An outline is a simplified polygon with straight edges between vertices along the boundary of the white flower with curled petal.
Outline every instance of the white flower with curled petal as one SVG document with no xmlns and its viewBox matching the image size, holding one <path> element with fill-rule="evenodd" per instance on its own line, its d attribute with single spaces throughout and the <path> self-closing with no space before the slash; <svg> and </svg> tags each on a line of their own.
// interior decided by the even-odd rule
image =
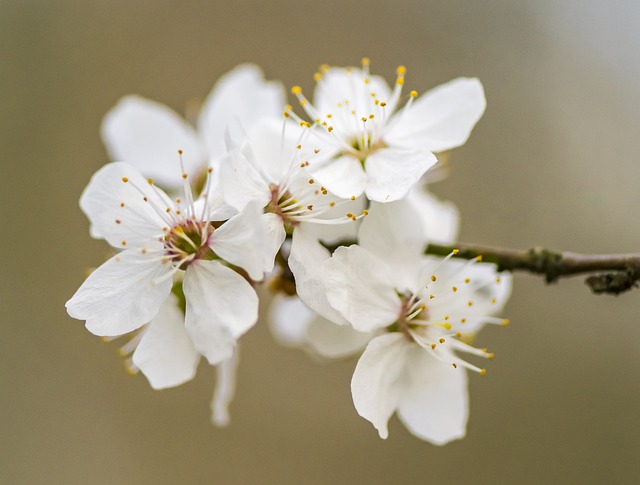
<svg viewBox="0 0 640 485">
<path fill-rule="evenodd" d="M 213 365 L 231 357 L 236 340 L 256 323 L 258 311 L 258 298 L 251 284 L 230 266 L 242 268 L 253 280 L 259 280 L 271 267 L 265 265 L 265 258 L 255 241 L 266 238 L 257 206 L 249 205 L 240 213 L 229 218 L 224 207 L 214 205 L 209 197 L 194 201 L 185 173 L 183 179 L 185 190 L 184 199 L 172 200 L 150 180 L 144 179 L 134 167 L 122 162 L 106 165 L 94 175 L 81 198 L 81 206 L 91 221 L 94 236 L 104 238 L 113 246 L 123 250 L 94 271 L 66 304 L 69 316 L 86 321 L 87 328 L 96 335 L 111 337 L 125 334 L 151 322 L 135 358 L 154 387 L 167 387 L 187 380 L 193 375 L 194 349 Z M 170 309 L 160 316 L 159 311 L 171 292 L 174 280 L 179 274 L 182 278 L 182 287 L 186 302 L 183 329 L 178 323 L 178 319 Z M 183 361 L 170 372 L 162 368 L 158 355 L 179 346 Z M 194 348 L 192 350 L 186 342 L 187 335 Z"/>
<path fill-rule="evenodd" d="M 397 69 L 397 78 L 394 89 L 390 90 L 384 79 L 369 74 L 369 60 L 364 58 L 362 69 L 322 66 L 315 78 L 317 82 L 313 104 L 303 96 L 301 88 L 297 86 L 291 88 L 313 123 L 314 132 L 325 145 L 324 162 L 310 167 L 315 178 L 330 190 L 341 197 L 358 196 L 364 192 L 371 201 L 388 202 L 403 198 L 424 173 L 438 161 L 433 153 L 454 148 L 465 143 L 473 127 L 482 115 L 486 105 L 482 86 L 476 78 L 458 78 L 426 93 L 418 98 L 416 90 L 411 92 L 405 105 L 400 108 L 406 69 L 402 66 Z"/>
<path fill-rule="evenodd" d="M 112 160 L 124 161 L 133 164 L 146 176 L 171 189 L 181 188 L 176 182 L 179 178 L 173 154 L 179 149 L 184 150 L 184 164 L 195 185 L 200 185 L 206 174 L 206 169 L 213 159 L 218 159 L 226 153 L 226 138 L 239 139 L 255 122 L 267 118 L 279 119 L 285 102 L 284 89 L 280 83 L 264 80 L 261 70 L 256 66 L 243 63 L 220 78 L 206 99 L 197 122 L 197 129 L 168 107 L 138 96 L 126 96 L 105 116 L 102 126 L 102 136 Z"/>
<path fill-rule="evenodd" d="M 407 213 L 404 220 L 392 211 L 392 204 L 374 206 L 360 228 L 360 246 L 341 247 L 323 264 L 326 296 L 330 304 L 357 330 L 365 332 L 378 331 L 386 332 L 371 340 L 356 367 L 352 381 L 352 395 L 357 412 L 374 424 L 383 439 L 388 435 L 387 421 L 396 410 L 399 418 L 414 435 L 439 445 L 464 436 L 468 414 L 468 401 L 464 368 L 484 374 L 484 370 L 458 357 L 456 351 L 491 359 L 494 355 L 463 342 L 465 334 L 474 334 L 485 324 L 507 324 L 506 320 L 493 316 L 502 309 L 510 293 L 510 278 L 508 274 L 498 275 L 492 265 L 454 260 L 422 256 L 423 244 L 419 227 L 409 221 L 411 214 Z"/>
</svg>

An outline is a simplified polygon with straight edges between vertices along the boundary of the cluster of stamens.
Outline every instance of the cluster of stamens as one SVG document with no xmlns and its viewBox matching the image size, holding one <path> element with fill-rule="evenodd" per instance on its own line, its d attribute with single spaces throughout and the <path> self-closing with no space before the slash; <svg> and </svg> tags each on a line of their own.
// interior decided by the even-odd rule
<svg viewBox="0 0 640 485">
<path fill-rule="evenodd" d="M 351 155 L 363 163 L 368 155 L 379 149 L 386 147 L 382 132 L 390 127 L 391 116 L 396 110 L 401 100 L 406 70 L 405 66 L 399 66 L 396 70 L 397 77 L 394 88 L 388 100 L 379 99 L 379 94 L 372 90 L 369 69 L 370 62 L 368 58 L 362 58 L 362 71 L 355 72 L 348 68 L 347 73 L 355 83 L 361 83 L 360 87 L 354 83 L 354 93 L 360 89 L 365 93 L 365 102 L 358 106 L 350 99 L 341 100 L 336 104 L 334 113 L 320 113 L 303 94 L 300 86 L 295 86 L 290 90 L 297 98 L 300 105 L 313 122 L 305 121 L 287 109 L 285 116 L 291 116 L 303 126 L 317 128 L 318 135 L 327 142 L 339 147 L 343 155 Z M 332 68 L 323 64 L 313 77 L 317 84 L 316 90 L 321 93 L 326 88 L 323 81 L 326 73 Z M 409 107 L 418 94 L 412 90 L 402 112 L 395 116 L 391 124 L 396 122 Z"/>
<path fill-rule="evenodd" d="M 162 234 L 158 239 L 163 245 L 164 250 L 161 260 L 172 263 L 176 269 L 184 269 L 191 261 L 199 259 L 214 259 L 215 255 L 209 246 L 210 239 L 216 227 L 214 222 L 207 220 L 208 198 L 212 169 L 207 169 L 207 175 L 202 196 L 204 203 L 200 211 L 196 210 L 193 193 L 188 180 L 188 175 L 184 170 L 184 165 L 182 157 L 182 150 L 178 150 L 182 172 L 184 199 L 180 198 L 173 200 L 155 186 L 152 179 L 147 179 L 148 188 L 140 187 L 126 177 L 121 178 L 123 183 L 132 185 L 142 198 L 153 210 L 165 224 L 162 228 Z M 128 208 L 126 202 L 121 202 L 120 207 L 124 212 L 123 219 L 116 219 L 115 224 L 121 224 L 125 216 L 139 216 L 132 211 L 127 212 Z M 122 247 L 126 247 L 127 243 L 125 239 L 121 243 Z M 146 255 L 147 249 L 142 247 L 141 252 Z"/>
<path fill-rule="evenodd" d="M 397 321 L 386 330 L 393 332 L 401 332 L 408 338 L 430 352 L 435 358 L 456 368 L 460 366 L 484 375 L 487 371 L 462 359 L 451 362 L 444 359 L 447 354 L 441 354 L 437 349 L 447 346 L 452 350 L 456 350 L 491 360 L 495 357 L 485 349 L 476 348 L 464 342 L 462 328 L 469 317 L 466 310 L 473 306 L 474 300 L 454 301 L 464 294 L 468 295 L 468 292 L 459 291 L 459 287 L 454 285 L 442 287 L 445 283 L 461 281 L 460 287 L 468 285 L 474 293 L 494 284 L 502 284 L 499 276 L 493 281 L 476 285 L 470 277 L 462 277 L 458 274 L 448 278 L 446 282 L 438 282 L 437 267 L 425 284 L 418 291 L 400 294 L 401 308 Z M 507 326 L 508 320 L 487 315 L 483 316 L 473 315 L 486 323 Z M 453 314 L 434 314 L 443 301 Z M 462 267 L 458 273 L 464 273 L 465 269 L 477 262 L 481 261 L 481 257 L 472 260 Z M 459 252 L 455 249 L 440 265 Z M 492 298 L 491 303 L 496 304 L 496 300 Z"/>
</svg>

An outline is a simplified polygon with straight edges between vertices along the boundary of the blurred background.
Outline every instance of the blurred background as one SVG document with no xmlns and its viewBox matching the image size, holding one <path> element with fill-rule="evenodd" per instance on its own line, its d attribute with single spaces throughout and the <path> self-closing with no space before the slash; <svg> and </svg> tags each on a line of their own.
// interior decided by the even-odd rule
<svg viewBox="0 0 640 485">
<path fill-rule="evenodd" d="M 87 220 L 78 208 L 78 197 L 94 171 L 108 161 L 99 136 L 101 118 L 123 94 L 136 93 L 167 104 L 181 113 L 194 101 L 203 100 L 217 77 L 241 62 L 256 62 L 273 78 L 311 90 L 318 64 L 352 65 L 369 55 L 373 72 L 392 80 L 398 63 L 408 66 L 407 87 L 421 92 L 457 76 L 479 76 L 485 87 L 489 107 L 467 145 L 453 152 L 452 177 L 432 187 L 437 194 L 458 204 L 462 217 L 462 241 L 525 248 L 535 245 L 584 252 L 640 252 L 640 135 L 640 43 L 638 2 L 601 0 L 458 1 L 444 0 L 260 1 L 0 0 L 0 113 L 2 249 L 0 368 L 0 484 L 80 483 L 103 484 L 242 483 L 281 484 L 367 483 L 429 483 L 442 484 L 637 483 L 640 478 L 640 356 L 640 299 L 637 291 L 618 297 L 592 296 L 579 278 L 547 287 L 540 278 L 517 274 L 514 294 L 504 313 L 512 322 L 508 328 L 486 328 L 477 341 L 497 353 L 486 378 L 470 375 L 471 416 L 466 439 L 439 448 L 413 438 L 394 417 L 386 442 L 354 411 L 348 387 L 356 360 L 319 364 L 299 350 L 279 348 L 262 324 L 243 337 L 238 386 L 229 428 L 217 429 L 209 424 L 209 407 L 215 376 L 212 368 L 202 364 L 195 380 L 179 388 L 153 392 L 142 375 L 128 376 L 117 353 L 118 342 L 103 343 L 66 315 L 64 304 L 84 279 L 86 268 L 100 264 L 109 251 L 105 243 L 89 239 Z"/>
</svg>

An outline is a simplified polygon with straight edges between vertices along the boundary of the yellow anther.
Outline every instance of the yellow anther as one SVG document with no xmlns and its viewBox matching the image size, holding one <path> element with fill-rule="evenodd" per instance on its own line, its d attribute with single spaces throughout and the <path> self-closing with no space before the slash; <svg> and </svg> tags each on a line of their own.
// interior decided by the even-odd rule
<svg viewBox="0 0 640 485">
<path fill-rule="evenodd" d="M 319 153 L 320 149 L 315 149 L 313 150 L 314 154 L 315 154 Z"/>
<path fill-rule="evenodd" d="M 458 288 L 457 290 L 457 287 L 453 286 L 452 289 L 452 290 L 454 293 L 457 292 Z"/>
<path fill-rule="evenodd" d="M 318 72 L 314 73 L 313 77 L 316 82 L 319 82 L 322 78 L 322 73 Z"/>
<path fill-rule="evenodd" d="M 182 173 L 182 177 L 183 179 L 187 179 L 188 176 L 187 173 Z"/>
<path fill-rule="evenodd" d="M 460 338 L 462 337 L 462 333 L 460 332 L 456 332 L 456 335 L 455 333 L 456 338 Z"/>
<path fill-rule="evenodd" d="M 444 338 L 440 338 L 439 341 L 441 344 L 445 343 L 445 339 Z"/>
<path fill-rule="evenodd" d="M 461 318 L 461 323 L 464 324 L 465 324 L 467 320 L 465 319 L 467 318 Z"/>
<path fill-rule="evenodd" d="M 335 202 L 330 202 L 330 207 L 333 207 L 337 204 Z"/>
<path fill-rule="evenodd" d="M 458 249 L 453 249 L 452 251 L 453 255 L 455 255 L 459 254 L 460 250 Z"/>
<path fill-rule="evenodd" d="M 302 93 L 302 89 L 301 87 L 296 85 L 291 88 L 291 93 L 295 95 L 298 95 Z"/>
<path fill-rule="evenodd" d="M 505 326 L 509 325 L 510 321 L 507 319 L 503 319 L 502 321 L 502 325 Z"/>
<path fill-rule="evenodd" d="M 434 299 L 435 297 L 435 295 L 434 294 L 430 294 L 429 297 L 429 299 Z"/>
<path fill-rule="evenodd" d="M 493 360 L 495 355 L 493 354 L 495 353 L 489 353 L 487 357 L 489 358 L 487 359 Z"/>
<path fill-rule="evenodd" d="M 306 107 L 307 101 L 306 99 L 305 99 L 303 99 L 299 101 L 299 104 L 304 107 L 305 105 Z"/>
<path fill-rule="evenodd" d="M 445 321 L 449 320 L 450 316 L 449 318 L 449 315 L 445 315 L 444 318 Z"/>
<path fill-rule="evenodd" d="M 472 301 L 468 301 L 468 303 L 467 303 L 470 308 L 473 304 L 473 302 Z"/>
<path fill-rule="evenodd" d="M 452 363 L 452 366 L 457 369 L 457 364 L 456 363 Z"/>
<path fill-rule="evenodd" d="M 141 254 L 145 255 L 147 254 L 147 250 L 146 248 L 142 248 L 141 250 Z"/>
<path fill-rule="evenodd" d="M 127 244 L 126 240 L 122 240 L 121 243 L 122 246 L 126 246 Z"/>
<path fill-rule="evenodd" d="M 369 117 L 369 119 L 374 119 L 375 115 L 374 117 L 374 114 L 370 114 Z"/>
<path fill-rule="evenodd" d="M 437 346 L 436 344 L 435 344 L 431 344 L 431 347 L 434 351 Z"/>
<path fill-rule="evenodd" d="M 496 304 L 497 301 L 494 297 L 491 301 L 492 304 Z"/>
<path fill-rule="evenodd" d="M 397 67 L 396 72 L 399 75 L 404 75 L 406 72 L 406 67 L 402 65 Z"/>
<path fill-rule="evenodd" d="M 333 130 L 333 126 L 330 126 L 327 128 L 328 132 L 332 132 Z"/>
<path fill-rule="evenodd" d="M 311 205 L 307 205 L 307 209 L 310 211 L 313 210 L 313 205 L 309 204 Z"/>
<path fill-rule="evenodd" d="M 450 323 L 444 323 L 446 324 L 442 324 L 442 327 L 446 329 L 446 330 L 450 330 L 452 326 L 451 325 Z"/>
<path fill-rule="evenodd" d="M 285 105 L 284 109 L 286 110 L 284 111 L 290 111 L 294 108 L 290 105 L 289 104 Z"/>
<path fill-rule="evenodd" d="M 362 122 L 366 122 L 367 120 L 367 118 L 366 117 L 362 117 L 361 120 Z"/>
<path fill-rule="evenodd" d="M 369 214 L 368 210 L 364 209 L 366 210 L 362 210 L 362 215 L 367 216 Z"/>
<path fill-rule="evenodd" d="M 404 85 L 404 79 L 403 77 L 399 77 L 396 81 L 397 86 L 398 85 L 402 85 L 400 86 Z"/>
<path fill-rule="evenodd" d="M 370 64 L 370 59 L 367 57 L 363 57 L 361 61 L 363 67 L 369 66 Z"/>
<path fill-rule="evenodd" d="M 179 156 L 180 155 L 184 154 L 183 153 L 183 152 L 180 148 L 178 151 Z"/>
<path fill-rule="evenodd" d="M 354 215 L 353 214 L 349 212 L 349 213 L 346 214 L 346 217 L 349 218 L 353 218 Z"/>
<path fill-rule="evenodd" d="M 470 278 L 465 278 L 464 281 L 464 283 L 468 283 L 466 284 L 470 283 Z"/>
<path fill-rule="evenodd" d="M 380 106 L 383 107 L 385 107 L 387 103 L 385 102 L 380 102 Z"/>
<path fill-rule="evenodd" d="M 415 98 L 419 95 L 418 94 L 417 91 L 413 90 L 410 93 L 410 97 Z"/>
<path fill-rule="evenodd" d="M 327 64 L 322 64 L 319 68 L 320 72 L 327 72 L 330 68 L 331 67 Z"/>
<path fill-rule="evenodd" d="M 477 261 L 480 262 L 483 260 L 483 256 L 482 255 L 478 255 L 476 258 Z"/>
<path fill-rule="evenodd" d="M 356 196 L 354 195 L 352 195 L 350 199 L 353 201 L 357 200 L 356 199 Z"/>
<path fill-rule="evenodd" d="M 125 205 L 124 201 L 123 203 L 122 201 L 120 204 L 120 207 L 124 207 Z"/>
<path fill-rule="evenodd" d="M 437 280 L 437 277 L 434 275 L 431 276 L 431 281 L 434 282 Z"/>
<path fill-rule="evenodd" d="M 501 279 L 500 277 L 496 277 L 496 283 L 499 283 L 497 284 L 501 283 Z"/>
<path fill-rule="evenodd" d="M 287 118 L 290 116 L 288 112 L 286 110 L 283 114 L 284 117 Z"/>
<path fill-rule="evenodd" d="M 125 183 L 126 183 L 130 180 L 126 177 L 122 177 L 122 181 Z"/>
<path fill-rule="evenodd" d="M 295 147 L 299 150 L 302 148 L 302 145 L 299 144 Z"/>
<path fill-rule="evenodd" d="M 487 375 L 486 374 L 486 369 L 481 369 L 480 371 L 480 375 L 483 376 Z"/>
</svg>

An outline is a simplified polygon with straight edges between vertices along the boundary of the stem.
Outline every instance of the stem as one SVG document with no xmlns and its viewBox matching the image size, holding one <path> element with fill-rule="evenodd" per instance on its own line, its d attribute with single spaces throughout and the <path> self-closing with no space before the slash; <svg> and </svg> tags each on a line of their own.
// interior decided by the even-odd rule
<svg viewBox="0 0 640 485">
<path fill-rule="evenodd" d="M 472 259 L 481 256 L 483 261 L 497 264 L 499 271 L 524 271 L 535 274 L 544 275 L 547 283 L 556 282 L 559 278 L 594 273 L 598 273 L 587 278 L 586 283 L 594 293 L 618 294 L 637 286 L 640 276 L 640 254 L 589 255 L 570 252 L 558 252 L 538 247 L 527 250 L 519 250 L 467 244 L 458 244 L 453 246 L 434 244 L 429 244 L 424 252 L 431 255 L 446 256 L 456 249 L 460 250 L 454 257 L 466 259 Z"/>
</svg>

